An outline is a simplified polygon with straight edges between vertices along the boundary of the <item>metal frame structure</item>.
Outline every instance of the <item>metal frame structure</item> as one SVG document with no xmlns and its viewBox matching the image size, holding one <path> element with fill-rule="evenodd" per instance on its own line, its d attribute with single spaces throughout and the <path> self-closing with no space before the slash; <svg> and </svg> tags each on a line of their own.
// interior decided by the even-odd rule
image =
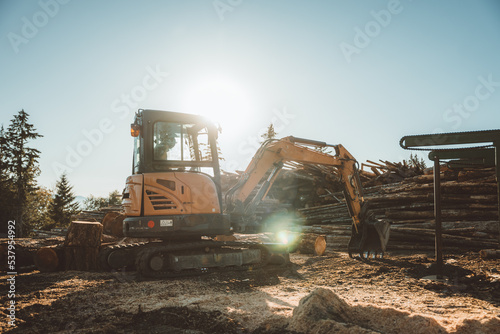
<svg viewBox="0 0 500 334">
<path fill-rule="evenodd" d="M 448 160 L 449 168 L 479 167 L 496 167 L 497 192 L 498 200 L 499 238 L 500 244 L 500 130 L 486 130 L 484 131 L 456 132 L 452 133 L 431 134 L 406 136 L 400 139 L 400 146 L 405 149 L 414 150 L 430 150 L 429 159 L 434 161 L 434 200 L 435 222 L 435 241 L 436 269 L 438 278 L 442 277 L 443 269 L 442 236 L 441 199 L 440 160 Z M 439 146 L 452 145 L 481 144 L 485 144 L 481 146 L 458 148 L 427 148 Z"/>
</svg>

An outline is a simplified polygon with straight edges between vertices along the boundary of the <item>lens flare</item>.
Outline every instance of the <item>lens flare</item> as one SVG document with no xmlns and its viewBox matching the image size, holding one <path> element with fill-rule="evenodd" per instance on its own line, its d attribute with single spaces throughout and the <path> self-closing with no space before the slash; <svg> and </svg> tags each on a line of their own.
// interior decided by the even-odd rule
<svg viewBox="0 0 500 334">
<path fill-rule="evenodd" d="M 288 213 L 278 213 L 270 216 L 265 219 L 265 230 L 274 234 L 275 240 L 277 242 L 288 246 L 288 248 L 295 248 L 295 247 L 299 241 L 301 233 L 301 228 L 303 224 L 303 219 L 294 214 Z"/>
</svg>

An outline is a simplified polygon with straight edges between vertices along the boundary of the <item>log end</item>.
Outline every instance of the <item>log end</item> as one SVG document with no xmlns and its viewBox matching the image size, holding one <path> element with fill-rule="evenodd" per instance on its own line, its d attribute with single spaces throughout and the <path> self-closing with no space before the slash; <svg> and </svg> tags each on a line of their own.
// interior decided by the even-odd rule
<svg viewBox="0 0 500 334">
<path fill-rule="evenodd" d="M 36 267 L 42 272 L 51 272 L 56 271 L 59 266 L 59 258 L 57 254 L 53 248 L 49 247 L 41 247 L 35 254 L 33 259 Z"/>
<path fill-rule="evenodd" d="M 325 236 L 318 236 L 315 241 L 314 248 L 314 254 L 318 256 L 323 256 L 326 250 L 326 240 Z"/>
</svg>

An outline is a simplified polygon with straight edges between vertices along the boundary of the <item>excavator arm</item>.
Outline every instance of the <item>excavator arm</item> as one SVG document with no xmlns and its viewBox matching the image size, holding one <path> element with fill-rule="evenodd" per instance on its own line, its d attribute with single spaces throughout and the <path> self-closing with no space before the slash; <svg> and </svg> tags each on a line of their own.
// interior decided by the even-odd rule
<svg viewBox="0 0 500 334">
<path fill-rule="evenodd" d="M 344 194 L 348 210 L 353 221 L 351 239 L 349 243 L 349 254 L 358 253 L 362 256 L 366 253 L 382 254 L 388 241 L 389 229 L 388 223 L 375 220 L 369 216 L 367 203 L 364 201 L 362 185 L 359 176 L 356 159 L 341 145 L 329 145 L 323 142 L 289 136 L 279 140 L 269 140 L 264 142 L 237 183 L 226 194 L 227 213 L 231 215 L 231 220 L 236 222 L 235 226 L 244 227 L 251 218 L 256 207 L 266 195 L 284 164 L 290 162 L 331 167 L 331 172 L 338 176 L 344 188 Z M 331 147 L 335 150 L 335 155 L 323 153 L 316 148 Z"/>
</svg>

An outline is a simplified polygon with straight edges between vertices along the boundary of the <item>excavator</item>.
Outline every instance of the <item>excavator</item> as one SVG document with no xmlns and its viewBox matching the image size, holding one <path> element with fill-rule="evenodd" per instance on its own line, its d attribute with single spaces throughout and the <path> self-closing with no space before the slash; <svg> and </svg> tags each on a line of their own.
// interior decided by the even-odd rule
<svg viewBox="0 0 500 334">
<path fill-rule="evenodd" d="M 266 265 L 277 254 L 288 260 L 287 246 L 279 243 L 266 243 L 231 241 L 217 241 L 220 236 L 238 233 L 257 233 L 263 230 L 262 222 L 255 218 L 255 210 L 265 197 L 283 166 L 289 162 L 325 166 L 338 176 L 344 188 L 344 195 L 349 213 L 352 218 L 352 233 L 348 248 L 350 257 L 358 253 L 360 257 L 383 254 L 389 238 L 389 223 L 372 218 L 364 197 L 356 160 L 342 145 L 330 145 L 323 142 L 293 137 L 266 140 L 260 147 L 235 185 L 227 191 L 223 200 L 217 141 L 218 127 L 206 118 L 198 115 L 166 111 L 139 109 L 131 126 L 131 134 L 134 139 L 132 174 L 127 178 L 122 197 L 122 204 L 126 217 L 123 222 L 124 236 L 136 238 L 150 238 L 150 242 L 122 245 L 105 248 L 100 252 L 99 259 L 105 269 L 116 269 L 126 267 L 135 267 L 139 274 L 146 277 L 172 277 L 220 270 L 253 269 Z M 335 149 L 335 155 L 320 152 L 327 147 Z"/>
</svg>

